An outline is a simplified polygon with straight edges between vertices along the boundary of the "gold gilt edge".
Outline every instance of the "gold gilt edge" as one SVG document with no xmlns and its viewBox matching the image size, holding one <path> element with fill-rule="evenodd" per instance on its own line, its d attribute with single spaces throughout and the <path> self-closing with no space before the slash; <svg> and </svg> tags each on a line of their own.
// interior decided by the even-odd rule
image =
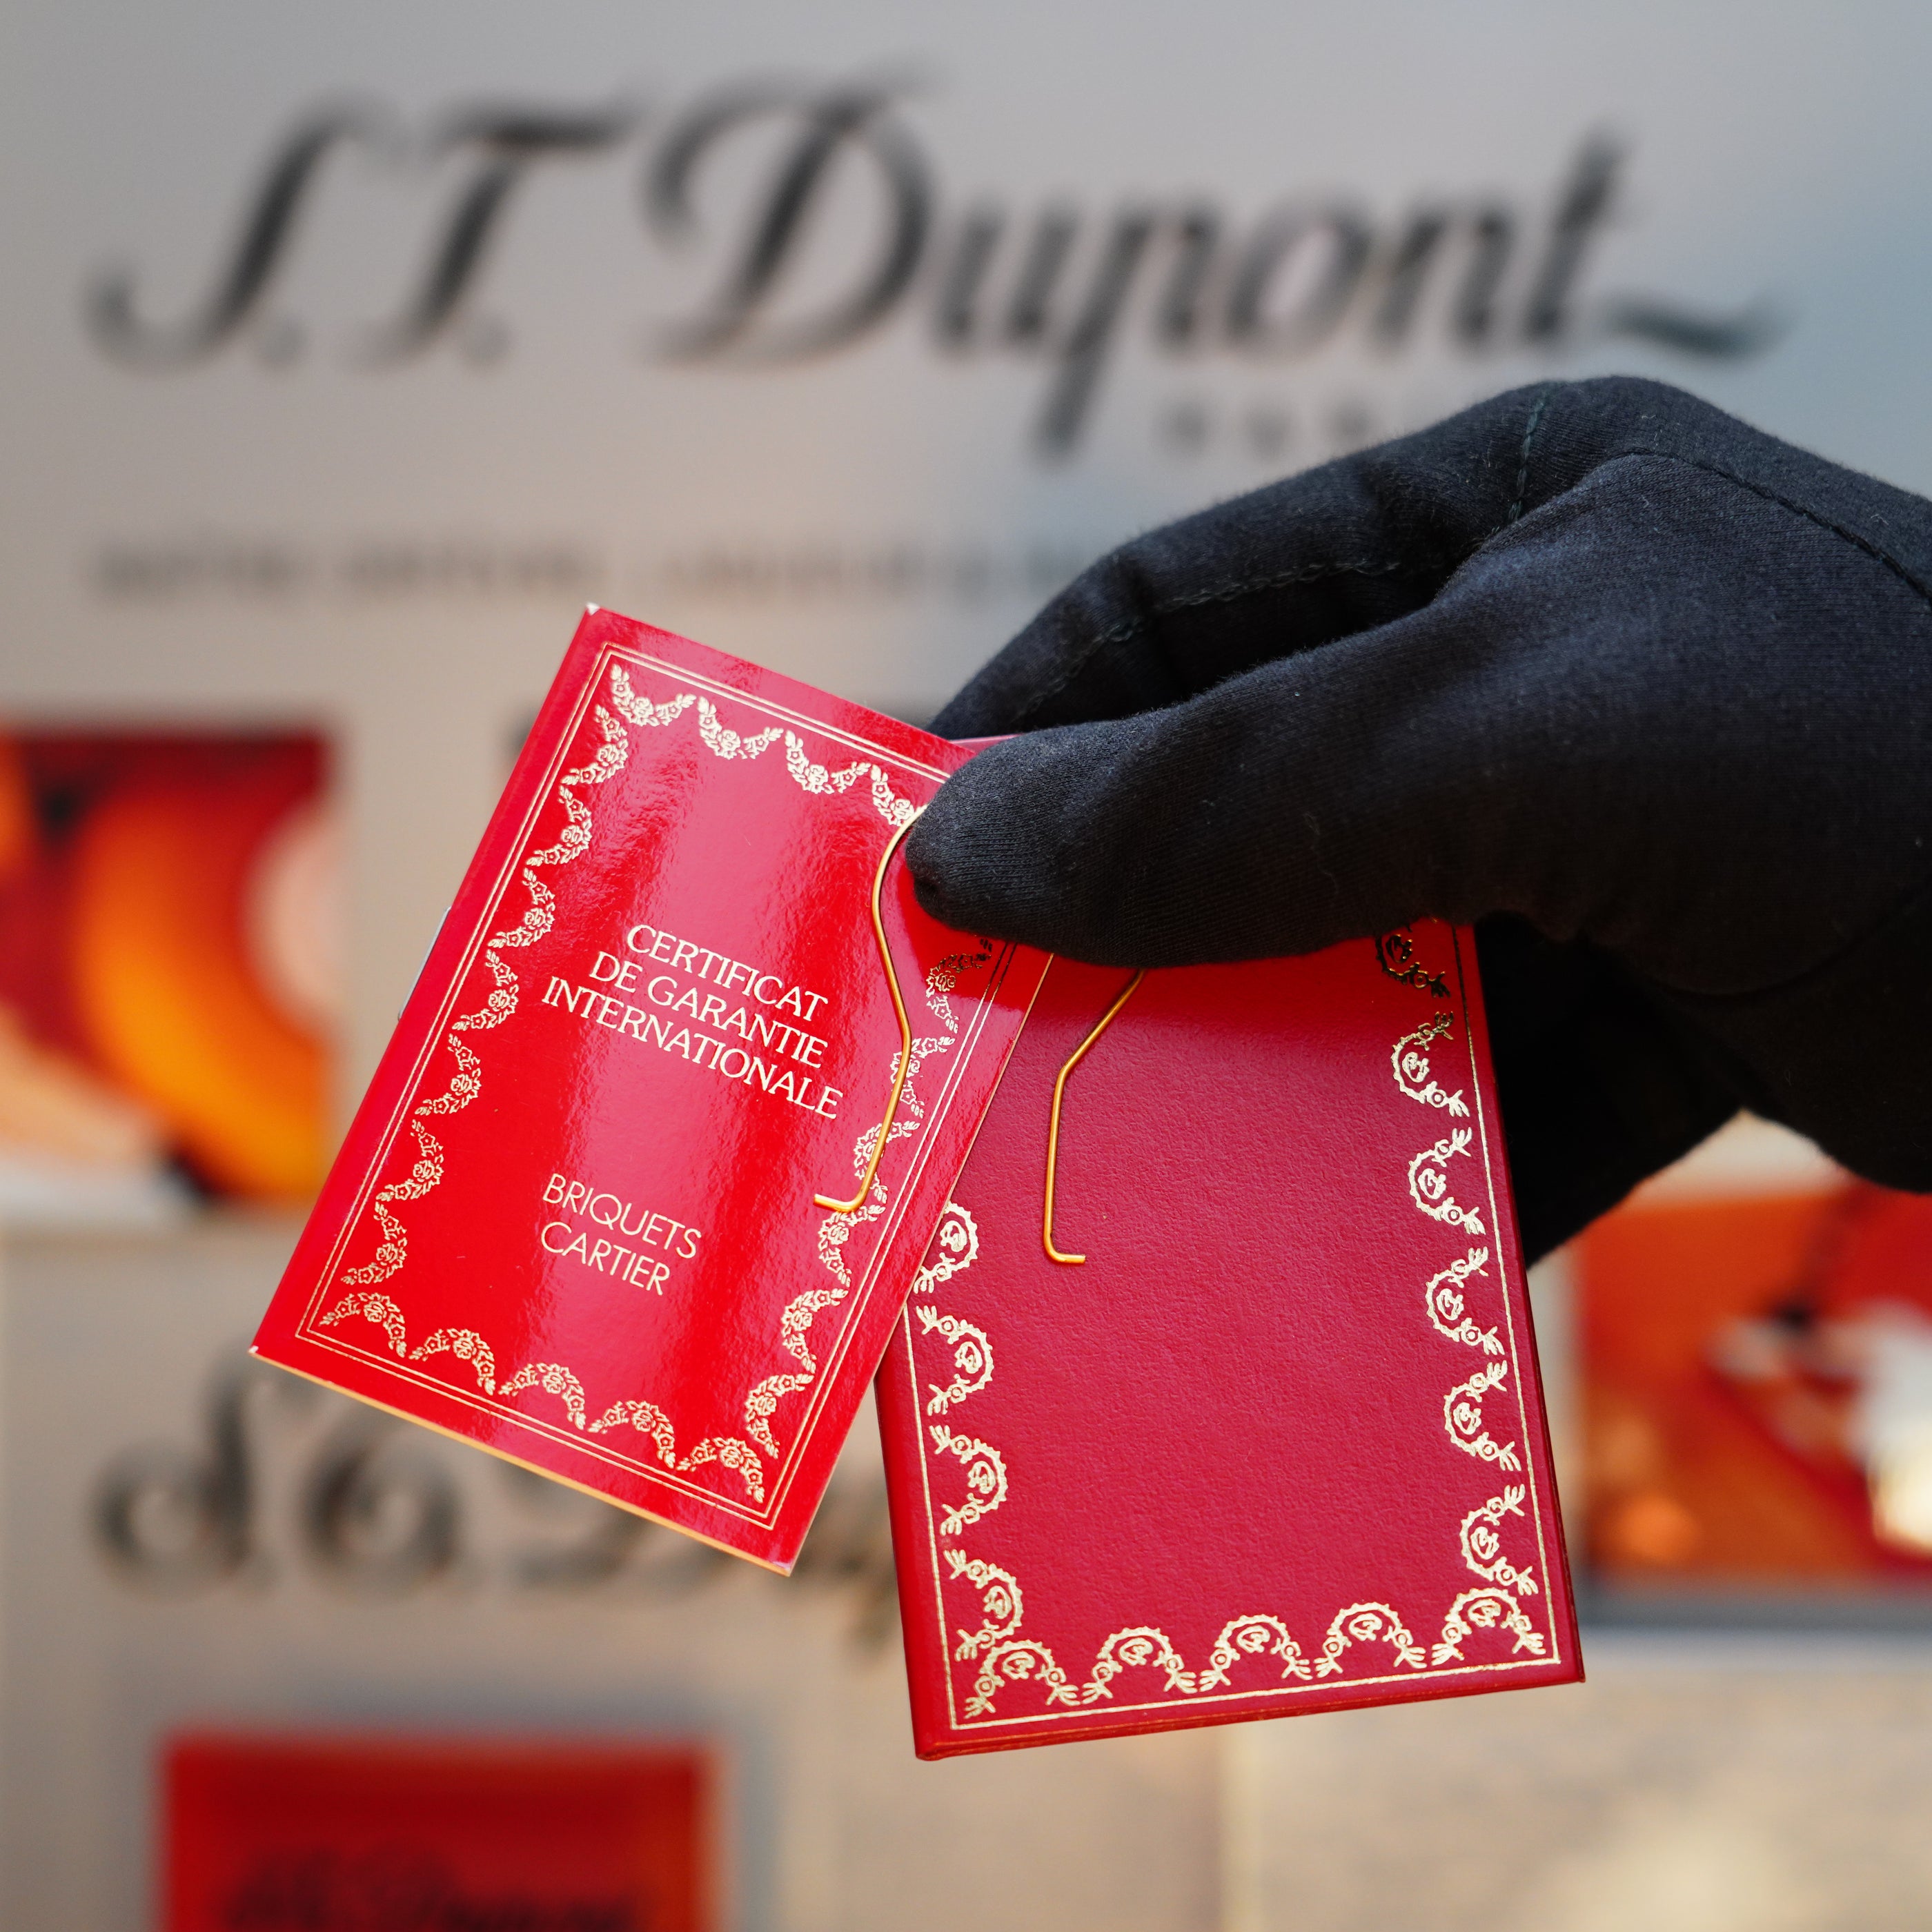
<svg viewBox="0 0 1932 1932">
<path fill-rule="evenodd" d="M 1001 1506 L 1008 1492 L 1003 1462 L 993 1445 L 976 1442 L 999 1467 L 996 1484 L 989 1481 L 982 1495 L 998 1490 L 989 1507 L 974 1513 L 973 1499 L 947 1514 L 964 1522 L 944 1528 L 934 1509 L 932 1465 L 950 1455 L 963 1462 L 956 1438 L 943 1447 L 929 1446 L 930 1412 L 920 1395 L 922 1375 L 914 1313 L 928 1334 L 964 1328 L 988 1346 L 984 1370 L 961 1394 L 965 1372 L 956 1372 L 942 1409 L 948 1412 L 990 1382 L 994 1369 L 987 1331 L 920 1300 L 970 1267 L 977 1252 L 977 1234 L 969 1210 L 949 1201 L 934 1247 L 944 1248 L 958 1216 L 964 1255 L 942 1256 L 916 1276 L 900 1320 L 904 1331 L 907 1398 L 920 1443 L 920 1468 L 938 1636 L 944 1669 L 949 1728 L 961 1732 L 1054 1724 L 1080 1733 L 1104 1731 L 1102 1719 L 1147 1711 L 1174 1712 L 1362 1688 L 1532 1672 L 1551 1675 L 1564 1667 L 1561 1622 L 1550 1595 L 1544 1499 L 1537 1481 L 1532 1428 L 1510 1284 L 1514 1255 L 1502 1246 L 1496 1183 L 1488 1120 L 1476 1071 L 1460 934 L 1450 928 L 1456 994 L 1463 1036 L 1460 1057 L 1475 1104 L 1473 1148 L 1480 1153 L 1488 1224 L 1463 1210 L 1460 1220 L 1426 1206 L 1416 1190 L 1416 1167 L 1429 1150 L 1419 1151 L 1410 1168 L 1410 1196 L 1426 1214 L 1485 1235 L 1491 1244 L 1507 1340 L 1498 1352 L 1513 1381 L 1518 1436 L 1507 1451 L 1522 1450 L 1522 1461 L 1504 1471 L 1523 1478 L 1513 1507 L 1502 1508 L 1502 1496 L 1492 1496 L 1464 1515 L 1456 1536 L 1477 1586 L 1455 1596 L 1432 1657 L 1424 1660 L 1420 1647 L 1387 1603 L 1360 1603 L 1339 1610 L 1324 1636 L 1320 1660 L 1302 1653 L 1280 1620 L 1262 1612 L 1229 1618 L 1211 1652 L 1208 1669 L 1188 1672 L 1164 1634 L 1150 1626 L 1126 1626 L 1102 1641 L 1088 1683 L 1076 1688 L 1059 1668 L 1048 1645 L 1022 1639 L 1015 1654 L 1030 1654 L 1029 1667 L 1004 1682 L 1048 1683 L 1048 1707 L 1013 1717 L 990 1714 L 991 1699 L 1004 1684 L 992 1682 L 1000 1636 L 1012 1639 L 1024 1619 L 1023 1598 L 1018 1578 L 958 1552 L 946 1553 L 954 1575 L 941 1575 L 941 1552 L 946 1538 Z M 1500 1550 L 1486 1571 L 1478 1566 L 1468 1544 L 1471 1526 L 1486 1514 L 1498 1528 L 1505 1515 L 1523 1516 L 1526 1501 L 1543 1582 L 1528 1581 Z M 1428 1058 L 1404 1063 L 1401 1049 L 1418 1036 L 1412 1034 L 1396 1040 L 1390 1057 L 1399 1090 L 1433 1110 L 1467 1115 L 1460 1089 L 1450 1096 L 1431 1077 Z M 1163 1694 L 1132 1702 L 1116 1702 L 1106 1686 L 1126 1669 L 1167 1666 L 1174 1664 Z M 962 1654 L 952 1646 L 947 1614 L 948 1583 L 982 1592 L 981 1631 L 960 1631 Z M 1403 934 L 1389 934 L 1376 941 L 1376 956 L 1384 973 L 1445 998 L 1447 982 L 1416 965 L 1408 973 L 1394 970 L 1385 949 L 1394 941 L 1403 964 L 1413 958 L 1413 944 Z M 1340 1657 L 1353 1643 L 1390 1642 L 1406 1667 L 1366 1676 L 1351 1674 L 1342 1667 Z M 1264 1653 L 1288 1658 L 1281 1677 L 1249 1690 L 1219 1688 L 1243 1658 Z M 1517 1638 L 1509 1657 L 1473 1664 L 1460 1656 L 1460 1645 L 1496 1629 L 1513 1631 Z M 996 1619 L 985 1610 L 988 1574 L 1002 1586 L 1010 1586 L 1013 1611 L 1003 1631 L 990 1633 Z M 972 1689 L 982 1708 L 962 1716 L 958 1706 L 959 1667 L 979 1660 L 983 1649 L 986 1658 Z M 1499 1570 L 1507 1570 L 1522 1596 L 1540 1596 L 1542 1630 L 1534 1629 L 1515 1592 L 1492 1581 Z M 1419 1030 L 1424 1044 L 1447 1037 L 1454 1017 L 1438 1012 L 1432 1027 Z M 1242 1643 L 1240 1634 L 1246 1628 L 1276 1635 L 1276 1642 Z M 1450 1424 L 1445 1398 L 1444 1426 L 1455 1446 L 1474 1454 Z M 1124 1640 L 1140 1640 L 1136 1654 L 1115 1654 Z M 1430 1291 L 1454 1270 L 1454 1262 L 1428 1282 Z M 1351 1617 L 1365 1617 L 1366 1626 L 1351 1630 L 1344 1628 Z M 1486 1618 L 1468 1613 L 1483 1602 L 1491 1608 Z M 1444 1335 L 1447 1330 L 1430 1303 L 1430 1318 Z M 967 1575 L 975 1567 L 982 1572 L 976 1582 Z M 949 1424 L 938 1434 L 952 1438 Z"/>
</svg>

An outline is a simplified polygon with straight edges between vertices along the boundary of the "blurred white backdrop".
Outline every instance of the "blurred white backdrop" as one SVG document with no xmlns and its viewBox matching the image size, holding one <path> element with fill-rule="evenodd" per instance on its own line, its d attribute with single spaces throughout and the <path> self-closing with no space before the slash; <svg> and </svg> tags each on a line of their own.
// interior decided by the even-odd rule
<svg viewBox="0 0 1932 1932">
<path fill-rule="evenodd" d="M 0 723 L 319 726 L 332 736 L 346 850 L 350 1023 L 338 1099 L 353 1102 L 584 600 L 604 602 L 908 716 L 923 717 L 1078 566 L 1132 532 L 1522 382 L 1618 369 L 1677 381 L 1784 435 L 1913 488 L 1932 489 L 1932 126 L 1922 107 L 1932 17 L 1898 0 L 1816 8 L 1702 0 L 1553 9 L 1510 0 L 1284 9 L 1246 0 L 934 7 L 338 0 L 328 8 L 33 0 L 0 22 Z M 469 1542 L 418 1588 L 357 1595 L 302 1515 L 303 1474 L 346 1423 L 248 1395 L 262 1466 L 261 1559 L 168 1599 L 116 1569 L 92 1514 L 114 1456 L 143 1442 L 205 1446 L 212 1388 L 269 1288 L 284 1229 L 181 1232 L 145 1244 L 26 1243 L 4 1257 L 4 1790 L 18 1922 L 118 1932 L 143 1922 L 149 1752 L 175 1722 L 323 1720 L 711 1731 L 733 1753 L 734 1910 L 746 1927 L 1507 1925 L 1826 1926 L 1917 1922 L 1910 1809 L 1925 1780 L 1920 1649 L 1846 1663 L 1796 1648 L 1749 1683 L 1628 1648 L 1604 1688 L 920 1768 L 909 1757 L 896 1648 L 853 1647 L 871 1504 L 826 1542 L 836 1589 L 733 1576 L 678 1594 L 644 1544 L 583 1589 L 532 1586 L 518 1563 L 606 1528 L 545 1518 L 492 1468 L 446 1448 Z"/>
</svg>

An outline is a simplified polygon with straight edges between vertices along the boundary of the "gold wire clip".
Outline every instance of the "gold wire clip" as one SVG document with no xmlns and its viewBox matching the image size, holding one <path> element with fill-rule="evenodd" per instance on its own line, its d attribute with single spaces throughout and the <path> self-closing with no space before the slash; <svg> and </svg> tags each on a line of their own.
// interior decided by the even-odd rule
<svg viewBox="0 0 1932 1932">
<path fill-rule="evenodd" d="M 1088 1257 L 1083 1254 L 1062 1252 L 1055 1246 L 1053 1236 L 1058 1147 L 1064 1088 L 1069 1076 L 1120 1012 L 1144 976 L 1144 969 L 1135 971 L 1107 1010 L 1059 1071 L 1054 1085 L 1049 1124 L 1042 1240 L 1046 1254 L 1053 1262 L 1064 1264 L 1084 1264 Z"/>
<path fill-rule="evenodd" d="M 841 1201 L 821 1194 L 813 1196 L 816 1206 L 841 1213 L 854 1212 L 862 1205 L 873 1184 L 908 1076 L 911 1052 L 911 1031 L 896 969 L 884 931 L 881 909 L 881 892 L 887 866 L 920 814 L 916 810 L 889 842 L 876 869 L 871 894 L 871 916 L 876 941 L 885 970 L 900 1030 L 901 1048 L 888 1106 L 859 1189 L 851 1200 Z"/>
</svg>

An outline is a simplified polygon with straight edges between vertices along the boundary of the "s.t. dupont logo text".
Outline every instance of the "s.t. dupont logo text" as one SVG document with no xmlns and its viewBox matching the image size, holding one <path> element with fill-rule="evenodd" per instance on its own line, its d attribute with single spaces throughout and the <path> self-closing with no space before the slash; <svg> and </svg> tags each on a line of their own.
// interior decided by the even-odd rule
<svg viewBox="0 0 1932 1932">
<path fill-rule="evenodd" d="M 272 363 L 296 362 L 312 332 L 277 299 L 316 208 L 358 166 L 425 206 L 416 266 L 342 353 L 372 368 L 406 364 L 446 346 L 483 362 L 506 352 L 509 325 L 478 303 L 493 260 L 537 174 L 632 156 L 629 217 L 649 251 L 697 271 L 703 292 L 686 313 L 646 324 L 641 338 L 647 359 L 697 364 L 788 366 L 856 351 L 896 327 L 915 328 L 933 354 L 964 362 L 1017 358 L 1037 364 L 1042 380 L 1030 436 L 1040 454 L 1063 457 L 1078 447 L 1114 358 L 1130 344 L 1159 358 L 1283 365 L 1352 340 L 1394 356 L 1429 340 L 1461 354 L 1560 349 L 1594 337 L 1632 339 L 1694 358 L 1737 358 L 1766 346 L 1778 325 L 1762 301 L 1717 314 L 1648 295 L 1591 292 L 1592 249 L 1617 210 L 1626 151 L 1606 136 L 1588 135 L 1539 188 L 1522 194 L 1423 188 L 1391 212 L 1346 191 L 1264 193 L 1249 212 L 1212 194 L 1142 194 L 1100 200 L 947 192 L 916 124 L 916 91 L 902 82 L 739 83 L 662 112 L 624 104 L 561 110 L 512 104 L 460 106 L 412 126 L 380 102 L 350 101 L 304 112 L 275 142 L 244 194 L 242 220 L 194 303 L 173 316 L 154 311 L 140 267 L 105 268 L 85 292 L 86 326 L 101 352 L 134 369 L 183 370 L 247 345 Z M 625 318 L 616 339 L 637 338 L 636 318 Z"/>
</svg>

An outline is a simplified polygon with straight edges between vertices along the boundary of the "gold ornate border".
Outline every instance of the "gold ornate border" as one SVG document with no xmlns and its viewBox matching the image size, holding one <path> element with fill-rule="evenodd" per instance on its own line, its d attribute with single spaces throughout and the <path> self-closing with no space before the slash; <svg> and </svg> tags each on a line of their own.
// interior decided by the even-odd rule
<svg viewBox="0 0 1932 1932">
<path fill-rule="evenodd" d="M 1173 1708 L 1175 1699 L 1211 1702 L 1278 1694 L 1338 1678 L 1362 1684 L 1560 1662 L 1556 1618 L 1538 1630 L 1520 1600 L 1543 1594 L 1532 1564 L 1519 1565 L 1503 1550 L 1504 1520 L 1522 1517 L 1528 1501 L 1539 1560 L 1546 1562 L 1540 1501 L 1532 1496 L 1533 1473 L 1463 1514 L 1456 1532 L 1456 1550 L 1477 1584 L 1456 1594 L 1444 1616 L 1439 1636 L 1425 1650 L 1389 1603 L 1362 1600 L 1337 1610 L 1312 1658 L 1279 1617 L 1255 1610 L 1227 1620 L 1202 1666 L 1192 1670 L 1165 1632 L 1154 1625 L 1128 1625 L 1103 1640 L 1083 1682 L 1069 1676 L 1047 1644 L 1022 1634 L 1024 1594 L 1016 1575 L 961 1548 L 942 1546 L 999 1509 L 1012 1494 L 1012 1476 L 998 1449 L 944 1422 L 928 1422 L 921 1472 L 951 1726 L 956 1730 L 1065 1720 L 1105 1701 L 1117 1711 Z M 1498 1442 L 1484 1425 L 1483 1399 L 1503 1386 L 1516 1364 L 1513 1318 L 1504 1292 L 1502 1324 L 1510 1340 L 1478 1326 L 1467 1305 L 1472 1276 L 1488 1274 L 1489 1250 L 1472 1246 L 1425 1283 L 1424 1307 L 1436 1334 L 1492 1358 L 1443 1398 L 1444 1430 L 1455 1448 L 1509 1472 L 1522 1468 L 1516 1442 Z M 969 1209 L 950 1202 L 926 1266 L 916 1278 L 903 1322 L 914 1404 L 920 1370 L 912 1325 L 952 1346 L 954 1374 L 950 1384 L 928 1383 L 928 1417 L 947 1414 L 992 1381 L 993 1340 L 986 1329 L 922 1299 L 971 1266 L 979 1252 L 979 1228 Z M 1473 1234 L 1486 1232 L 1477 1211 L 1459 1206 L 1448 1188 L 1448 1163 L 1471 1150 L 1473 1131 L 1459 1127 L 1408 1162 L 1406 1178 L 1412 1204 L 1427 1217 Z M 1447 1093 L 1432 1076 L 1428 1048 L 1454 1040 L 1454 1015 L 1442 1011 L 1396 1042 L 1389 1059 L 1398 1091 L 1423 1106 L 1467 1119 L 1463 1092 Z M 1448 980 L 1415 962 L 1413 940 L 1396 933 L 1376 941 L 1376 958 L 1388 976 L 1441 999 L 1449 997 Z M 980 1628 L 948 1634 L 946 1584 L 964 1584 L 980 1593 Z M 1048 1708 L 1019 1718 L 994 1718 L 995 1702 L 1007 1683 L 1037 1681 Z M 965 1498 L 934 1519 L 932 1472 L 946 1459 L 964 1465 Z M 1112 1682 L 1132 1669 L 1156 1670 L 1162 1678 L 1155 1700 L 1131 1706 L 1113 1703 Z M 1508 1658 L 1471 1665 L 1461 1646 L 1478 1633 L 1502 1629 L 1514 1638 Z M 1342 1658 L 1355 1646 L 1388 1646 L 1391 1668 L 1381 1676 L 1349 1678 Z M 1244 1659 L 1267 1656 L 1282 1663 L 1274 1683 L 1236 1691 L 1233 1672 Z M 952 1664 L 978 1665 L 962 1717 L 956 1701 Z M 1495 1186 L 1485 1134 L 1480 1154 L 1492 1220 Z M 1528 1420 L 1518 1378 L 1517 1426 L 1526 1435 Z"/>
<path fill-rule="evenodd" d="M 313 1296 L 301 1332 L 358 1318 L 382 1329 L 392 1355 L 411 1364 L 446 1353 L 467 1364 L 489 1408 L 532 1427 L 542 1424 L 502 1399 L 533 1388 L 558 1398 L 571 1429 L 590 1437 L 627 1426 L 648 1437 L 664 1469 L 682 1474 L 710 1464 L 736 1472 L 754 1505 L 766 1504 L 768 1474 L 752 1442 L 710 1436 L 680 1456 L 673 1419 L 655 1402 L 635 1396 L 615 1398 L 593 1421 L 582 1381 L 567 1364 L 529 1362 L 500 1380 L 494 1348 L 478 1330 L 440 1328 L 410 1348 L 404 1312 L 393 1297 L 377 1289 L 407 1264 L 407 1226 L 395 1209 L 431 1192 L 444 1178 L 444 1150 L 424 1120 L 464 1112 L 482 1091 L 482 1057 L 464 1036 L 495 1029 L 518 1010 L 521 983 L 502 952 L 536 943 L 554 926 L 555 896 L 536 871 L 573 862 L 590 848 L 596 820 L 577 789 L 606 782 L 628 765 L 631 741 L 625 727 L 664 728 L 694 712 L 700 742 L 722 760 L 752 760 L 782 742 L 788 774 L 808 796 L 838 796 L 866 782 L 872 806 L 896 831 L 915 815 L 912 802 L 896 793 L 879 764 L 864 758 L 836 770 L 811 760 L 800 734 L 781 724 L 746 735 L 724 725 L 712 699 L 687 689 L 658 704 L 641 697 L 608 646 L 598 670 L 608 669 L 610 704 L 590 706 L 603 740 L 590 763 L 556 777 L 554 796 L 564 807 L 567 824 L 555 843 L 532 852 L 534 814 L 526 821 L 522 856 L 512 862 L 530 901 L 520 920 L 485 939 L 482 953 L 494 984 L 483 1006 L 449 1023 L 441 1039 L 454 1066 L 446 1090 L 414 1106 L 408 1123 L 419 1155 L 407 1176 L 380 1188 L 368 1205 L 380 1238 L 368 1262 L 334 1274 L 344 1243 L 328 1272 L 348 1292 L 320 1316 Z M 743 1406 L 746 1435 L 775 1459 L 783 1456 L 772 1422 L 782 1399 L 812 1387 L 820 1370 L 807 1340 L 816 1315 L 845 1300 L 854 1284 L 842 1252 L 854 1229 L 885 1214 L 891 1196 L 880 1178 L 863 1208 L 829 1216 L 820 1227 L 818 1256 L 838 1284 L 796 1296 L 781 1313 L 777 1342 L 801 1367 L 764 1378 L 748 1391 Z M 917 1134 L 926 1116 L 914 1085 L 922 1064 L 958 1042 L 961 1027 L 949 1000 L 963 972 L 988 963 L 993 949 L 984 944 L 976 953 L 956 953 L 934 964 L 925 977 L 926 1002 L 944 1031 L 914 1040 L 904 1091 L 887 1143 Z M 854 1148 L 855 1174 L 863 1174 L 883 1121 L 862 1132 Z M 639 656 L 632 660 L 694 683 L 709 681 Z M 560 764 L 584 728 L 581 708 L 559 748 Z M 969 1051 L 958 1059 L 940 1105 L 943 1114 Z M 677 1484 L 707 1502 L 730 1504 L 711 1490 Z M 620 1455 L 619 1462 L 655 1478 L 649 1466 Z M 462 1390 L 436 1376 L 431 1384 L 460 1397 Z M 772 712 L 748 693 L 728 695 Z M 426 1056 L 406 1091 L 419 1091 Z M 887 1068 L 887 1082 L 897 1076 L 897 1048 Z M 536 802 L 550 796 L 548 779 Z"/>
</svg>

